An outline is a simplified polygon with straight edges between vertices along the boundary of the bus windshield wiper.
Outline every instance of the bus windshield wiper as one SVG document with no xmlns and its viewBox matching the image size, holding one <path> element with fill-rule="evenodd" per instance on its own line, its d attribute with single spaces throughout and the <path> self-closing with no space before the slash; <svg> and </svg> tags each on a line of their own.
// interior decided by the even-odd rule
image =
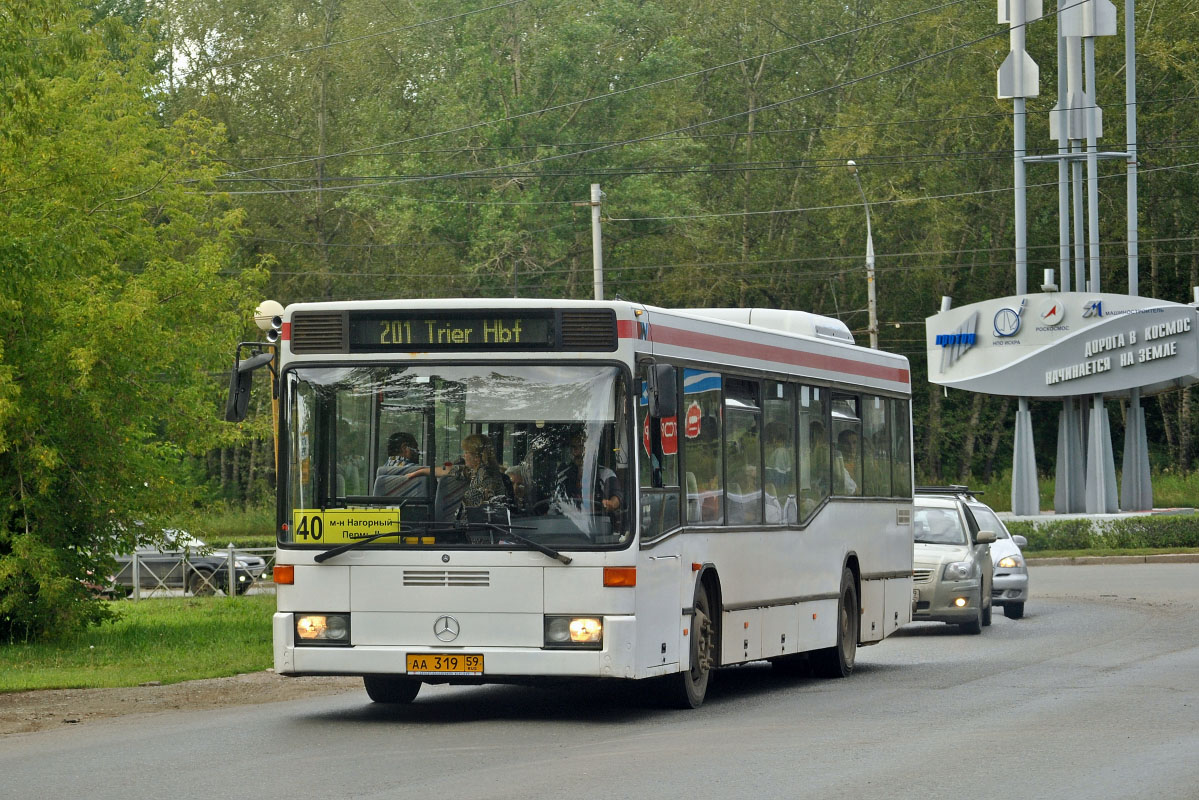
<svg viewBox="0 0 1199 800">
<path fill-rule="evenodd" d="M 564 564 L 569 565 L 573 559 L 545 545 L 523 536 L 514 532 L 513 527 L 510 523 L 480 522 L 476 523 L 467 523 L 466 529 L 481 529 L 494 531 L 506 536 Z"/>
<path fill-rule="evenodd" d="M 385 537 L 401 535 L 408 531 L 398 530 L 385 531 L 330 548 L 319 553 L 314 557 L 314 561 L 320 563 L 348 551 Z"/>
<path fill-rule="evenodd" d="M 423 526 L 420 531 L 431 533 L 463 531 L 473 529 L 491 530 L 506 536 L 564 564 L 570 564 L 573 559 L 549 547 L 514 532 L 511 524 L 501 523 L 480 522 L 478 523 L 430 525 Z M 401 535 L 414 532 L 415 527 L 381 532 L 330 548 L 319 553 L 314 557 L 314 561 L 321 563 L 346 552 L 385 537 Z"/>
</svg>

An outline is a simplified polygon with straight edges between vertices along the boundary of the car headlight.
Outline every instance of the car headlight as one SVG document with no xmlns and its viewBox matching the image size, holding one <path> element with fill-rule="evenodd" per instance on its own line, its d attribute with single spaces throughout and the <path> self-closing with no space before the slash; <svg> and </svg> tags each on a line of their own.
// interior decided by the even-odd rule
<svg viewBox="0 0 1199 800">
<path fill-rule="evenodd" d="M 943 580 L 952 581 L 957 581 L 966 580 L 975 577 L 975 562 L 971 561 L 960 561 L 946 564 L 942 574 Z"/>
<path fill-rule="evenodd" d="M 1004 568 L 1016 568 L 1024 566 L 1024 561 L 1020 555 L 1010 555 L 1003 558 L 998 562 L 997 567 Z"/>
<path fill-rule="evenodd" d="M 602 636 L 603 626 L 601 617 L 545 616 L 544 641 L 545 647 L 558 648 L 601 649 L 603 644 Z"/>
<path fill-rule="evenodd" d="M 294 618 L 295 622 L 295 644 L 300 645 L 348 646 L 350 642 L 350 622 L 348 614 L 295 614 Z"/>
</svg>

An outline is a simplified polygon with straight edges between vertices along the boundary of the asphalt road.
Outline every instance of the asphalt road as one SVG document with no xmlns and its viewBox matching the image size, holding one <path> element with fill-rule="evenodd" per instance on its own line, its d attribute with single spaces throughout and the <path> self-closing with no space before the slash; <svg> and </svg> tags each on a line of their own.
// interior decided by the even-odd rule
<svg viewBox="0 0 1199 800">
<path fill-rule="evenodd" d="M 425 687 L 414 706 L 397 710 L 373 706 L 363 693 L 215 711 L 164 713 L 0 738 L 0 798 L 70 797 L 103 798 L 454 798 L 809 798 L 1199 798 L 1199 564 L 1033 567 L 1033 596 L 1023 620 L 1011 621 L 998 614 L 981 636 L 965 636 L 941 624 L 912 625 L 878 646 L 861 649 L 856 675 L 840 681 L 785 677 L 763 664 L 722 671 L 702 709 L 686 712 L 647 707 L 640 693 L 588 683 L 550 691 L 517 687 Z"/>
</svg>

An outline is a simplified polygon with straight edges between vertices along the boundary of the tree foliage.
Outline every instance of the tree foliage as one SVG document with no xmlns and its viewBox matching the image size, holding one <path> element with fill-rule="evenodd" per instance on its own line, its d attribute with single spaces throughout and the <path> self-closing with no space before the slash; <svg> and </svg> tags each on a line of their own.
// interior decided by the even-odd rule
<svg viewBox="0 0 1199 800">
<path fill-rule="evenodd" d="M 0 13 L 5 52 L 0 87 L 10 110 L 0 137 L 0 288 L 0 637 L 35 637 L 61 632 L 104 617 L 103 605 L 90 599 L 85 583 L 102 583 L 113 553 L 125 550 L 187 496 L 183 454 L 201 451 L 226 430 L 218 428 L 212 372 L 226 365 L 233 338 L 245 323 L 254 269 L 228 278 L 242 212 L 211 194 L 214 154 L 222 145 L 219 129 L 189 112 L 164 125 L 152 70 L 153 48 L 115 17 L 98 19 L 66 2 L 29 0 L 18 14 Z"/>
<path fill-rule="evenodd" d="M 148 518 L 165 503 L 149 468 L 216 442 L 208 376 L 225 332 L 237 331 L 253 266 L 265 259 L 278 263 L 263 290 L 280 302 L 340 298 L 471 296 L 591 297 L 590 183 L 603 187 L 606 293 L 666 306 L 766 305 L 835 315 L 864 337 L 866 321 L 864 200 L 844 162 L 855 159 L 874 221 L 881 345 L 911 358 L 916 396 L 918 474 L 929 481 L 986 478 L 1010 461 L 1011 401 L 942 390 L 926 384 L 923 323 L 947 294 L 960 304 L 1013 292 L 1012 105 L 993 96 L 1009 37 L 989 5 L 954 0 L 724 4 L 703 0 L 487 0 L 383 2 L 359 0 L 95 0 L 83 14 L 64 0 L 13 0 L 0 15 L 0 189 L 7 228 L 0 370 L 0 466 L 9 493 L 0 565 L 48 563 L 122 515 Z M 1185 302 L 1199 280 L 1195 153 L 1199 146 L 1199 20 L 1184 0 L 1160 0 L 1137 8 L 1141 294 Z M 1189 389 L 1148 403 L 1153 459 L 1185 470 L 1199 450 Z M 1102 286 L 1119 291 L 1127 279 L 1123 160 L 1101 161 Z M 1057 199 L 1053 166 L 1029 166 L 1029 284 L 1057 262 Z M 1047 114 L 1057 98 L 1053 16 L 1028 27 L 1029 49 L 1041 66 L 1042 94 L 1028 106 L 1029 150 L 1053 153 Z M 1120 35 L 1096 42 L 1099 97 L 1105 111 L 1102 151 L 1124 147 L 1123 44 Z M 245 466 L 260 478 L 265 446 L 208 460 L 224 479 Z M 1034 404 L 1038 442 L 1054 440 L 1057 405 Z"/>
<path fill-rule="evenodd" d="M 993 7 L 967 2 L 719 3 L 670 0 L 584 4 L 573 0 L 384 4 L 345 0 L 264 4 L 259 0 L 199 0 L 171 16 L 172 44 L 189 68 L 172 83 L 171 113 L 199 110 L 230 130 L 228 189 L 278 193 L 240 195 L 248 211 L 245 252 L 275 254 L 283 264 L 270 289 L 280 300 L 483 295 L 590 297 L 590 235 L 585 203 L 590 182 L 604 190 L 607 293 L 664 305 L 763 305 L 800 308 L 841 317 L 861 335 L 866 327 L 863 208 L 845 161 L 855 159 L 873 214 L 882 345 L 911 357 L 917 386 L 919 472 L 937 481 L 987 475 L 1010 460 L 1010 403 L 927 387 L 922 322 L 948 294 L 959 304 L 1014 292 L 1011 102 L 995 99 L 995 73 L 1008 49 L 1007 28 L 996 24 Z M 1138 9 L 1142 294 L 1187 301 L 1197 276 L 1194 169 L 1165 169 L 1194 160 L 1198 21 L 1182 0 L 1164 0 Z M 1041 268 L 1058 267 L 1055 168 L 1029 166 L 1029 283 L 1037 286 Z M 1126 278 L 1123 161 L 1100 164 L 1104 288 L 1122 291 Z M 1056 101 L 1055 8 L 1027 29 L 1030 50 L 1041 66 L 1041 96 L 1028 102 L 1028 142 L 1033 152 L 1057 152 L 1048 135 L 1048 112 Z M 1185 468 L 1199 449 L 1190 432 L 1190 392 L 1167 394 L 1150 404 L 1151 438 L 1168 441 L 1153 457 Z M 1123 36 L 1097 40 L 1099 96 L 1106 113 L 1102 150 L 1123 148 Z M 1056 405 L 1043 404 L 1038 440 L 1055 436 Z"/>
</svg>

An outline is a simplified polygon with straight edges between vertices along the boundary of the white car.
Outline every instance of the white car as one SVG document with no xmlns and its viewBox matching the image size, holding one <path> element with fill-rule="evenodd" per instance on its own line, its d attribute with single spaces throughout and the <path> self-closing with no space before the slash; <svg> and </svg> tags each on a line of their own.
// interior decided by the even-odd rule
<svg viewBox="0 0 1199 800">
<path fill-rule="evenodd" d="M 1005 617 L 1012 619 L 1021 619 L 1029 593 L 1029 576 L 1026 562 L 1020 549 L 1028 544 L 1024 536 L 1017 535 L 1013 536 L 991 508 L 972 497 L 967 503 L 968 509 L 974 516 L 980 528 L 994 531 L 997 540 L 990 546 L 994 568 L 994 578 L 992 586 L 992 603 L 1002 607 Z"/>
</svg>

